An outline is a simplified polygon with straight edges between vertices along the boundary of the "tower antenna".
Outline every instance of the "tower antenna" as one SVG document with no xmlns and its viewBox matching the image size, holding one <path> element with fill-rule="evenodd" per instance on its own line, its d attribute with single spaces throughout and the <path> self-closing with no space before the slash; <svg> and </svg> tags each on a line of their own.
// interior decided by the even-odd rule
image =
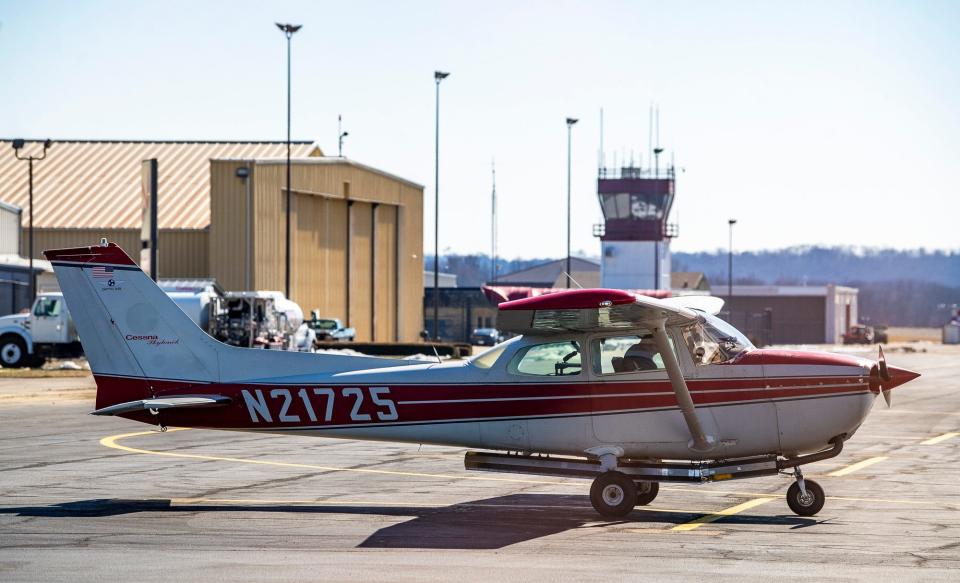
<svg viewBox="0 0 960 583">
<path fill-rule="evenodd" d="M 654 123 L 653 102 L 651 101 L 649 108 L 648 133 L 648 162 L 653 159 L 653 127 Z"/>
<path fill-rule="evenodd" d="M 600 109 L 600 133 L 599 140 L 600 138 L 598 168 L 604 168 L 604 115 L 603 106 Z"/>
</svg>

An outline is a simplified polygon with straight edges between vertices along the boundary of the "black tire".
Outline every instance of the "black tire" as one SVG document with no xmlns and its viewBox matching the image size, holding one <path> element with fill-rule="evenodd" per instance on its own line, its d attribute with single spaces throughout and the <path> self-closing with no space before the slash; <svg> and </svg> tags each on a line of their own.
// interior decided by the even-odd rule
<svg viewBox="0 0 960 583">
<path fill-rule="evenodd" d="M 590 494 L 591 503 L 596 511 L 604 517 L 613 518 L 619 518 L 625 516 L 631 512 L 637 499 L 637 488 L 633 480 L 622 473 L 614 471 L 609 471 L 599 475 L 591 485 Z"/>
<path fill-rule="evenodd" d="M 0 340 L 0 366 L 7 368 L 19 368 L 27 365 L 30 359 L 30 355 L 27 351 L 26 344 L 21 338 L 15 335 L 9 335 Z"/>
<path fill-rule="evenodd" d="M 653 502 L 659 493 L 659 482 L 636 482 L 637 489 L 636 506 L 644 506 Z"/>
<path fill-rule="evenodd" d="M 788 505 L 793 512 L 801 516 L 811 516 L 815 515 L 823 508 L 825 501 L 825 495 L 821 486 L 813 480 L 805 480 L 805 487 L 808 496 L 805 499 L 801 494 L 799 484 L 795 481 L 789 488 L 786 496 Z"/>
</svg>

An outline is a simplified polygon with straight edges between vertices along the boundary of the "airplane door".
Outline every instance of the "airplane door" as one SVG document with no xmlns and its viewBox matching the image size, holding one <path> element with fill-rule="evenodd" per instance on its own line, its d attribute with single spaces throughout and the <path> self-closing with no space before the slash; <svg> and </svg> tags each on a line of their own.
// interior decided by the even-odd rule
<svg viewBox="0 0 960 583">
<path fill-rule="evenodd" d="M 651 342 L 645 342 L 643 333 L 639 335 L 605 336 L 591 339 L 590 346 L 594 436 L 601 442 L 613 444 L 647 445 L 658 450 L 676 447 L 678 452 L 685 452 L 691 436 L 680 411 L 661 357 Z M 682 340 L 672 335 L 672 340 L 689 389 L 706 433 L 731 442 L 731 451 L 744 449 L 770 451 L 778 449 L 779 437 L 776 407 L 769 398 L 762 367 L 758 365 L 712 364 L 697 366 Z"/>
<path fill-rule="evenodd" d="M 664 410 L 675 406 L 676 400 L 664 365 L 651 337 L 641 334 L 599 335 L 589 340 L 593 432 L 596 439 L 608 444 L 647 444 L 653 446 L 668 444 L 684 446 L 690 438 L 681 414 L 664 414 Z M 681 359 L 681 366 L 686 373 L 690 367 Z"/>
</svg>

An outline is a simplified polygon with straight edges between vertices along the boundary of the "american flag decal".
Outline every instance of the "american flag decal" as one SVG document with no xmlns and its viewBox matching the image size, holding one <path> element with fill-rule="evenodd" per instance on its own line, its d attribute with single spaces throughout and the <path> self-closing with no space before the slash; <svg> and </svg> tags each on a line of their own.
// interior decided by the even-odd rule
<svg viewBox="0 0 960 583">
<path fill-rule="evenodd" d="M 96 266 L 92 268 L 92 274 L 93 278 L 104 279 L 109 279 L 114 277 L 114 268 L 112 267 Z"/>
</svg>

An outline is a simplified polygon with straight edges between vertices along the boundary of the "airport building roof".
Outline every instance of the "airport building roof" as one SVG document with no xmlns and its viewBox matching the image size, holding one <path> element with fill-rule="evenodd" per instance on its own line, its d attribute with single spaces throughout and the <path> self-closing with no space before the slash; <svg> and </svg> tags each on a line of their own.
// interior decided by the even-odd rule
<svg viewBox="0 0 960 583">
<path fill-rule="evenodd" d="M 496 279 L 496 284 L 505 284 L 521 286 L 544 287 L 565 287 L 566 283 L 564 273 L 566 269 L 566 259 L 564 258 L 543 263 L 524 269 L 500 275 Z M 594 261 L 578 257 L 571 257 L 571 276 L 581 286 L 587 288 L 598 287 L 600 280 L 600 264 Z"/>
<path fill-rule="evenodd" d="M 223 158 L 244 159 L 283 158 L 286 154 L 286 143 L 281 141 L 156 141 L 58 140 L 53 142 L 45 159 L 34 164 L 34 218 L 36 228 L 92 228 L 139 229 L 141 224 L 141 161 L 158 158 L 159 180 L 159 227 L 163 229 L 202 229 L 210 224 L 210 160 Z M 23 208 L 22 226 L 28 226 L 28 162 L 17 160 L 10 139 L 0 139 L 0 199 Z M 292 157 L 323 156 L 319 148 L 311 142 L 297 141 L 292 144 Z M 41 155 L 43 142 L 30 140 L 23 150 L 23 155 Z"/>
</svg>

